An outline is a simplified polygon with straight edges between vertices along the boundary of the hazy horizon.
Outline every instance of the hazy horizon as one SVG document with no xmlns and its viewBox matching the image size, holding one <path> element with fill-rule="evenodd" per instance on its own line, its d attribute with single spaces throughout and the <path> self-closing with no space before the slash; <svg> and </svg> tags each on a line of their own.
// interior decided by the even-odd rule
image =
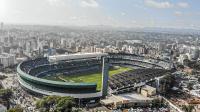
<svg viewBox="0 0 200 112">
<path fill-rule="evenodd" d="M 189 29 L 200 29 L 200 16 L 198 4 L 200 4 L 200 1 L 190 0 L 128 0 L 124 0 L 123 2 L 119 0 L 0 0 L 0 22 L 4 22 L 6 24 L 12 24 L 35 25 L 46 25 L 69 26 L 106 26 L 117 27 L 140 28 L 150 27 L 166 28 Z"/>
</svg>

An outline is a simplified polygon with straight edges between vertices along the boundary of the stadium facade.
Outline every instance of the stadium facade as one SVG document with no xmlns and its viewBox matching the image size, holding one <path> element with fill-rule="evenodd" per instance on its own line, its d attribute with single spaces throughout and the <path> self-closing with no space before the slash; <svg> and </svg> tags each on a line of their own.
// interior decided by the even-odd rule
<svg viewBox="0 0 200 112">
<path fill-rule="evenodd" d="M 135 86 L 138 86 L 134 81 L 129 84 L 121 83 L 121 85 L 113 84 L 115 81 L 108 82 L 109 78 L 108 77 L 108 72 L 109 66 L 114 65 L 124 65 L 135 66 L 141 68 L 150 70 L 155 68 L 157 71 L 168 70 L 171 66 L 169 62 L 161 60 L 151 58 L 147 58 L 143 56 L 133 55 L 135 54 L 113 53 L 85 53 L 83 54 L 76 54 L 66 55 L 50 56 L 47 58 L 38 58 L 30 60 L 25 61 L 19 64 L 17 68 L 18 76 L 19 81 L 22 87 L 31 92 L 44 95 L 52 95 L 67 96 L 71 96 L 78 99 L 96 98 L 105 97 L 108 93 L 108 88 L 114 88 L 113 93 L 120 91 L 122 91 L 127 88 Z M 42 77 L 50 75 L 57 73 L 64 73 L 67 75 L 72 75 L 81 72 L 96 69 L 101 67 L 102 71 L 102 87 L 101 91 L 97 91 L 97 83 L 85 83 L 65 82 L 40 78 Z M 152 80 L 152 78 L 158 77 L 158 75 L 154 76 L 153 75 L 147 80 Z M 123 80 L 123 82 L 128 82 L 128 78 Z"/>
</svg>

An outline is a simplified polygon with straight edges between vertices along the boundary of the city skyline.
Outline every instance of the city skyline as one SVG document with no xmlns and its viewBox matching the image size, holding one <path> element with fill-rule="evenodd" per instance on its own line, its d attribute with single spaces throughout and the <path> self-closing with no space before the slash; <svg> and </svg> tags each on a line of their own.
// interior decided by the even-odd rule
<svg viewBox="0 0 200 112">
<path fill-rule="evenodd" d="M 97 25 L 119 27 L 151 27 L 174 28 L 186 28 L 199 29 L 200 22 L 198 21 L 200 13 L 198 12 L 199 8 L 198 5 L 200 1 L 188 0 L 130 0 L 126 0 L 122 2 L 119 0 L 20 0 L 16 1 L 12 0 L 0 0 L 0 21 L 5 23 L 18 24 L 31 24 L 52 25 L 75 26 L 86 26 Z"/>
</svg>

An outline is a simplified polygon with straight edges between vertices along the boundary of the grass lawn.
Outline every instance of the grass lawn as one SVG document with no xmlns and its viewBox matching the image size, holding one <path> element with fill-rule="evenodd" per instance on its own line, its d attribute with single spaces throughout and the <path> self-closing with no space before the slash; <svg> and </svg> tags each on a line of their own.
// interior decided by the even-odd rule
<svg viewBox="0 0 200 112">
<path fill-rule="evenodd" d="M 97 90 L 101 90 L 101 86 L 102 76 L 101 72 L 96 72 L 98 73 L 81 74 L 79 75 L 67 76 L 63 75 L 49 76 L 43 77 L 43 78 L 51 80 L 62 81 L 70 82 L 79 83 L 85 82 L 86 83 L 97 83 Z M 115 67 L 115 69 L 109 70 L 109 76 L 111 76 L 115 74 L 121 73 L 127 71 L 132 70 L 132 68 L 124 67 Z"/>
</svg>

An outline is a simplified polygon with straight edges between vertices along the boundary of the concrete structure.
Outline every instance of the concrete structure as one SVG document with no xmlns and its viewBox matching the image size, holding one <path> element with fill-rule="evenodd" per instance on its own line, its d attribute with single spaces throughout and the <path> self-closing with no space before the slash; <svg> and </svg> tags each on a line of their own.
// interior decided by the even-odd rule
<svg viewBox="0 0 200 112">
<path fill-rule="evenodd" d="M 75 59 L 79 60 L 77 59 L 91 58 L 100 58 L 109 54 L 104 53 L 78 53 L 76 54 L 71 54 L 59 55 L 49 56 L 48 58 L 50 62 L 56 62 L 66 60 L 77 60 Z"/>
<path fill-rule="evenodd" d="M 187 55 L 185 54 L 180 54 L 179 59 L 178 57 L 178 62 L 182 64 L 184 63 L 184 60 L 189 59 Z"/>
<path fill-rule="evenodd" d="M 145 86 L 141 88 L 141 94 L 146 97 L 147 97 L 151 96 L 156 95 L 156 88 L 146 85 Z"/>
<path fill-rule="evenodd" d="M 152 102 L 153 98 L 150 98 L 137 93 L 128 93 L 126 94 L 114 95 L 107 97 L 107 98 L 100 101 L 101 104 L 111 109 L 116 109 L 118 107 L 127 107 L 127 108 L 135 106 L 147 106 Z"/>
<path fill-rule="evenodd" d="M 109 77 L 108 78 L 109 74 L 108 72 L 109 72 L 108 68 L 109 70 L 109 64 L 108 66 L 109 61 L 108 63 L 108 58 L 103 57 L 102 61 L 103 59 L 102 73 L 102 95 L 103 97 L 107 96 L 108 88 L 108 79 Z"/>
<path fill-rule="evenodd" d="M 87 53 L 85 54 L 77 54 L 67 55 L 53 56 L 49 56 L 49 58 L 37 58 L 33 60 L 24 61 L 18 65 L 17 70 L 19 77 L 19 81 L 22 86 L 28 90 L 39 94 L 48 95 L 73 96 L 72 97 L 81 99 L 82 98 L 98 98 L 103 96 L 104 98 L 107 94 L 108 90 L 108 72 L 109 64 L 116 65 L 120 64 L 124 65 L 135 66 L 141 66 L 144 68 L 153 68 L 164 69 L 168 67 L 169 63 L 165 61 L 154 59 L 150 59 L 155 61 L 147 62 L 144 61 L 145 57 L 132 54 L 122 54 L 116 53 L 112 54 L 100 53 L 93 54 L 95 53 Z M 82 68 L 80 67 L 84 67 L 88 68 L 88 61 L 93 63 L 93 59 L 94 61 L 95 59 L 94 64 L 103 65 L 102 68 L 102 76 L 103 74 L 102 82 L 102 90 L 100 91 L 96 91 L 97 84 L 95 82 L 93 83 L 78 83 L 68 82 L 54 81 L 41 78 L 40 77 L 44 75 L 51 75 L 51 72 L 56 73 L 54 72 L 59 73 L 67 70 L 68 71 L 72 72 L 70 68 L 75 68 L 73 69 L 78 70 Z M 145 85 L 143 84 L 138 84 L 139 87 Z M 120 91 L 124 88 L 119 88 Z"/>
<path fill-rule="evenodd" d="M 7 112 L 7 108 L 3 105 L 0 104 L 0 112 Z"/>
<path fill-rule="evenodd" d="M 196 47 L 192 50 L 191 55 L 191 59 L 193 60 L 197 60 L 199 57 L 199 52 L 200 54 L 199 48 Z"/>
<path fill-rule="evenodd" d="M 6 53 L 2 53 L 0 56 L 0 63 L 5 67 L 7 67 L 15 64 L 16 62 L 15 55 Z"/>
<path fill-rule="evenodd" d="M 1 23 L 1 29 L 5 28 L 4 27 L 4 23 L 2 21 Z"/>
</svg>

